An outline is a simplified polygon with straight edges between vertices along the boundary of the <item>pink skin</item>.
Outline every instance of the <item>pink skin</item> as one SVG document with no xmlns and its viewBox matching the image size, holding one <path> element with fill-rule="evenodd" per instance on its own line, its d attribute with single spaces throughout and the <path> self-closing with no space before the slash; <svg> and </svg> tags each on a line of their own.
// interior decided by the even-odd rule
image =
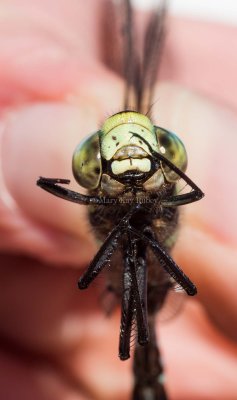
<svg viewBox="0 0 237 400">
<path fill-rule="evenodd" d="M 109 319 L 104 318 L 98 299 L 97 289 L 79 293 L 75 283 L 97 249 L 87 221 L 85 208 L 59 199 L 44 192 L 34 185 L 38 175 L 72 179 L 71 187 L 80 190 L 73 180 L 71 170 L 71 154 L 82 137 L 96 129 L 106 116 L 122 109 L 123 85 L 121 79 L 101 62 L 98 31 L 104 1 L 59 0 L 55 1 L 5 0 L 1 4 L 0 25 L 0 89 L 1 117 L 0 128 L 2 169 L 0 177 L 1 192 L 0 209 L 1 254 L 0 305 L 0 327 L 3 346 L 0 355 L 0 398 L 24 400 L 92 400 L 128 399 L 131 388 L 130 362 L 120 362 L 117 357 L 117 345 L 119 326 L 119 311 Z M 236 42 L 237 30 L 229 27 L 172 18 L 169 24 L 169 34 L 160 77 L 173 82 L 160 85 L 155 96 L 156 102 L 153 108 L 154 120 L 160 125 L 177 132 L 185 142 L 189 156 L 188 174 L 206 193 L 205 200 L 182 208 L 182 225 L 179 238 L 173 256 L 199 288 L 197 299 L 188 300 L 183 312 L 171 321 L 158 327 L 167 374 L 167 389 L 172 400 L 233 400 L 237 398 L 236 366 L 237 358 L 237 330 L 236 207 L 237 193 L 234 163 L 237 143 L 237 121 L 231 109 L 237 109 L 237 98 L 235 93 L 237 54 L 233 47 Z"/>
</svg>

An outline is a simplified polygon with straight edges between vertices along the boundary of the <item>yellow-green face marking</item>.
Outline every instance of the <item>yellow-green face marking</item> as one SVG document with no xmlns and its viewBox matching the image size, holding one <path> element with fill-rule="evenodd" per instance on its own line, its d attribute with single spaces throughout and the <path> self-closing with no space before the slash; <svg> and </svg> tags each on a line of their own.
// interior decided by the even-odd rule
<svg viewBox="0 0 237 400">
<path fill-rule="evenodd" d="M 112 172 L 116 175 L 121 174 L 127 171 L 136 170 L 143 172 L 150 172 L 151 164 L 147 156 L 151 154 L 150 150 L 143 140 L 143 138 L 148 142 L 153 151 L 158 151 L 158 145 L 154 127 L 149 118 L 142 114 L 131 111 L 116 114 L 106 120 L 100 132 L 100 136 L 101 156 L 107 161 L 111 160 L 111 166 Z"/>
</svg>

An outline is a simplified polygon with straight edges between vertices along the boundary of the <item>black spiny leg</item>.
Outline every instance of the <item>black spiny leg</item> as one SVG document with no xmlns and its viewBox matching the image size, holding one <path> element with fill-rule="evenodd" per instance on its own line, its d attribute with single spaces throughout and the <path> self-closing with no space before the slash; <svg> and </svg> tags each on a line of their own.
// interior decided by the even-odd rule
<svg viewBox="0 0 237 400">
<path fill-rule="evenodd" d="M 151 237 L 151 235 L 148 236 L 146 233 L 142 233 L 132 227 L 131 230 L 135 236 L 139 237 L 140 239 L 144 241 L 149 245 L 156 256 L 160 262 L 161 265 L 171 276 L 187 293 L 187 294 L 191 296 L 196 295 L 197 291 L 196 287 L 175 262 L 163 248 L 158 241 Z"/>
<path fill-rule="evenodd" d="M 154 151 L 151 147 L 149 143 L 144 138 L 134 132 L 134 136 L 138 137 L 147 145 L 152 155 L 157 161 L 161 161 L 163 163 L 167 166 L 186 182 L 186 184 L 190 186 L 192 190 L 191 192 L 179 195 L 170 196 L 167 198 L 161 199 L 161 205 L 165 207 L 178 206 L 191 203 L 199 200 L 204 197 L 204 193 L 201 190 L 187 175 L 161 154 Z"/>
<path fill-rule="evenodd" d="M 201 190 L 188 176 L 162 155 L 157 153 L 156 158 L 157 158 L 162 161 L 181 178 L 192 188 L 192 191 L 188 193 L 177 195 L 171 196 L 167 198 L 161 200 L 161 205 L 167 207 L 174 206 L 178 206 L 187 204 L 200 200 L 203 196 L 204 198 L 204 194 Z"/>
<path fill-rule="evenodd" d="M 147 287 L 147 283 L 146 276 L 147 276 L 145 255 L 146 245 L 142 244 L 140 240 L 137 239 L 129 233 L 129 228 L 127 230 L 128 240 L 124 247 L 124 263 L 123 286 L 123 299 L 122 303 L 121 326 L 120 331 L 119 354 L 120 358 L 124 360 L 130 357 L 130 344 L 132 325 L 135 317 L 136 319 L 138 335 L 138 342 L 141 346 L 147 344 L 149 334 L 147 320 L 147 303 L 146 301 L 147 295 L 146 291 Z"/>
<path fill-rule="evenodd" d="M 59 185 L 60 184 L 64 184 L 68 185 L 71 181 L 67 179 L 49 178 L 40 177 L 37 181 L 37 185 L 39 186 L 46 191 L 56 196 L 72 202 L 78 203 L 83 205 L 96 204 L 100 204 L 101 202 L 100 198 L 96 196 L 90 196 L 84 195 L 68 189 Z"/>
<path fill-rule="evenodd" d="M 110 233 L 97 253 L 84 274 L 83 274 L 78 283 L 79 289 L 86 289 L 110 260 L 113 254 L 118 246 L 118 242 L 122 235 L 123 235 L 129 224 L 129 220 L 136 211 L 140 206 L 136 204 L 128 212 L 120 221 L 119 223 Z"/>
<path fill-rule="evenodd" d="M 148 343 L 149 338 L 149 334 L 147 320 L 147 282 L 146 275 L 147 277 L 146 264 L 146 258 L 145 254 L 146 250 L 146 243 L 145 245 L 132 234 L 130 230 L 128 232 L 128 243 L 130 267 L 132 283 L 134 298 L 135 299 L 136 311 L 137 326 L 138 332 L 138 342 L 140 345 L 144 345 Z"/>
<path fill-rule="evenodd" d="M 121 307 L 121 322 L 120 327 L 119 350 L 119 356 L 121 360 L 127 360 L 130 356 L 130 344 L 131 338 L 132 324 L 134 320 L 135 312 L 135 301 L 132 290 L 132 281 L 130 268 L 129 255 L 125 245 L 124 252 L 124 262 L 123 285 L 123 295 Z"/>
<path fill-rule="evenodd" d="M 114 197 L 107 198 L 108 202 L 104 202 L 102 198 L 98 196 L 94 196 L 84 195 L 74 191 L 68 189 L 59 185 L 60 184 L 68 185 L 71 181 L 67 179 L 52 178 L 48 178 L 40 177 L 37 181 L 37 185 L 46 191 L 56 196 L 64 199 L 68 201 L 74 202 L 83 205 L 88 205 L 92 204 L 97 205 L 110 205 L 117 202 L 117 198 L 112 198 Z"/>
<path fill-rule="evenodd" d="M 123 235 L 123 231 L 119 224 L 109 235 L 97 253 L 84 274 L 83 274 L 78 283 L 79 289 L 86 289 L 89 285 L 97 276 L 106 265 L 110 261 L 113 254 L 118 246 L 118 242 L 119 238 Z"/>
</svg>

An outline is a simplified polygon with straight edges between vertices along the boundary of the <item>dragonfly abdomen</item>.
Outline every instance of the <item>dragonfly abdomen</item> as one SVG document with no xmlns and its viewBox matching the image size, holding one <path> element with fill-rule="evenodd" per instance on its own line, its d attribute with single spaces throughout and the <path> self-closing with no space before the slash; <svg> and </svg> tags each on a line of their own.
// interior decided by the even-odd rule
<svg viewBox="0 0 237 400">
<path fill-rule="evenodd" d="M 145 346 L 136 346 L 135 350 L 133 367 L 135 380 L 134 385 L 133 395 L 132 400 L 167 400 L 166 393 L 164 387 L 164 375 L 162 362 L 160 353 L 157 344 L 157 339 L 155 329 L 155 316 L 148 316 L 149 333 L 150 337 L 149 343 Z"/>
</svg>

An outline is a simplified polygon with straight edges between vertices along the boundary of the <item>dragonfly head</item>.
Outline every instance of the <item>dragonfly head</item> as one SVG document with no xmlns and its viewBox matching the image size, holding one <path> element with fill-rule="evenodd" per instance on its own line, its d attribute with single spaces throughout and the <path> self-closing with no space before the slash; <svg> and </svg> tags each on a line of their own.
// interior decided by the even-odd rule
<svg viewBox="0 0 237 400">
<path fill-rule="evenodd" d="M 158 151 L 158 145 L 154 127 L 149 118 L 142 114 L 132 111 L 127 111 L 115 114 L 106 120 L 100 132 L 101 154 L 102 158 L 106 161 L 109 166 L 114 177 L 118 177 L 120 180 L 129 175 L 131 176 L 145 173 L 150 173 L 151 169 L 151 165 L 152 151 Z"/>
<path fill-rule="evenodd" d="M 177 136 L 170 132 L 158 127 L 154 126 L 148 117 L 137 112 L 131 111 L 125 111 L 113 115 L 107 119 L 100 130 L 91 135 L 78 145 L 73 155 L 72 166 L 74 176 L 80 185 L 90 190 L 101 188 L 105 188 L 106 192 L 121 193 L 126 189 L 126 185 L 136 186 L 136 184 L 143 185 L 144 190 L 157 190 L 165 181 L 174 182 L 180 178 L 172 170 L 156 159 L 155 154 L 159 153 L 161 154 L 183 171 L 185 171 L 187 164 L 187 155 L 183 144 Z"/>
</svg>

